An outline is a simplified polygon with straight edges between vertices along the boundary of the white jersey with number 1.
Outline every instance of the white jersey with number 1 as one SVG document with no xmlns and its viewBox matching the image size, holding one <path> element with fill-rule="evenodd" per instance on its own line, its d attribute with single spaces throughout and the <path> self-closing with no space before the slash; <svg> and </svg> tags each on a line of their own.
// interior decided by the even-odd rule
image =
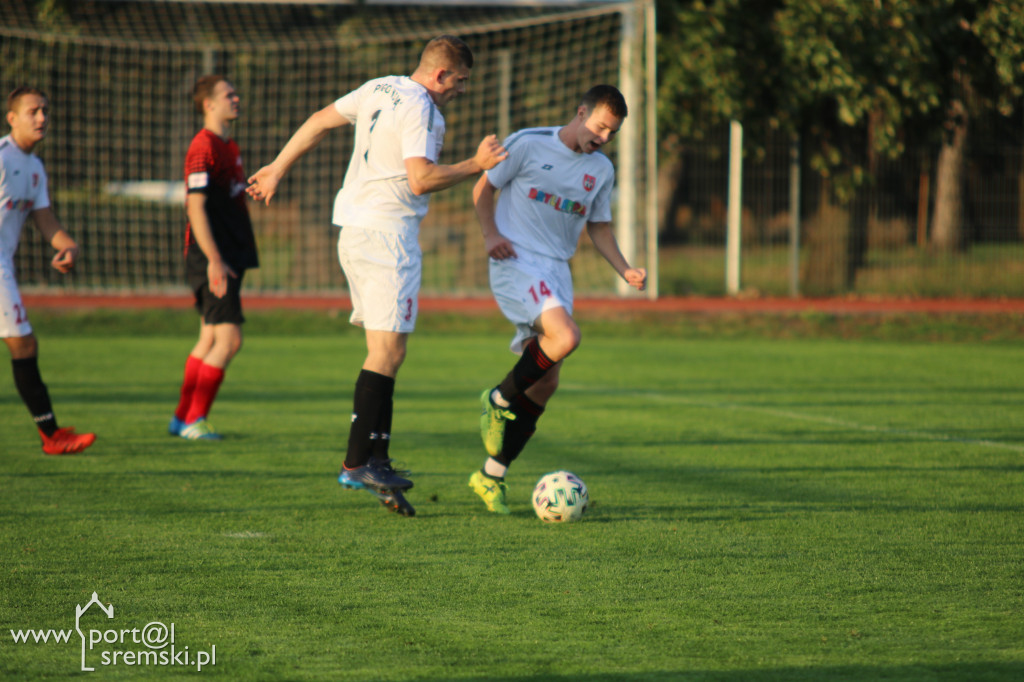
<svg viewBox="0 0 1024 682">
<path fill-rule="evenodd" d="M 417 196 L 410 190 L 404 160 L 421 156 L 437 164 L 441 151 L 445 129 L 444 119 L 425 88 L 407 76 L 388 76 L 369 81 L 336 101 L 334 105 L 339 114 L 355 125 L 355 144 L 343 185 L 335 199 L 333 221 L 338 226 L 418 235 L 419 223 L 428 210 L 429 194 Z"/>
</svg>

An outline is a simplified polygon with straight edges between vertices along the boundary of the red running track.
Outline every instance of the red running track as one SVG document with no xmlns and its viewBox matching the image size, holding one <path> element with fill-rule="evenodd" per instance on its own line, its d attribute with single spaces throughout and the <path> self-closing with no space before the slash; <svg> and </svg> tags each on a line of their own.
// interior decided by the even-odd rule
<svg viewBox="0 0 1024 682">
<path fill-rule="evenodd" d="M 848 315 L 855 314 L 1024 314 L 1024 299 L 914 299 L 860 298 L 743 298 L 665 297 L 654 301 L 636 298 L 578 298 L 574 306 L 578 310 L 620 312 L 785 314 L 811 312 Z M 78 309 L 101 308 L 130 309 L 165 308 L 191 308 L 194 299 L 188 295 L 126 294 L 122 295 L 66 294 L 27 294 L 22 296 L 27 308 L 59 308 Z M 243 307 L 250 310 L 349 310 L 351 306 L 347 296 L 303 296 L 243 295 Z M 472 313 L 497 312 L 497 306 L 491 298 L 443 298 L 421 297 L 419 310 Z"/>
</svg>

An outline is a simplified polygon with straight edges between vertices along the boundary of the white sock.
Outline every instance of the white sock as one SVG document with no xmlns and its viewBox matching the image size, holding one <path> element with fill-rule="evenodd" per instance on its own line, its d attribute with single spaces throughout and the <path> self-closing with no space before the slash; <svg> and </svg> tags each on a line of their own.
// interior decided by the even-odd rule
<svg viewBox="0 0 1024 682">
<path fill-rule="evenodd" d="M 484 473 L 494 478 L 504 478 L 507 471 L 508 467 L 502 464 L 492 457 L 486 460 L 484 468 Z"/>
<path fill-rule="evenodd" d="M 494 403 L 500 407 L 506 408 L 510 407 L 510 403 L 505 399 L 497 388 L 495 388 L 490 395 L 491 399 Z"/>
</svg>

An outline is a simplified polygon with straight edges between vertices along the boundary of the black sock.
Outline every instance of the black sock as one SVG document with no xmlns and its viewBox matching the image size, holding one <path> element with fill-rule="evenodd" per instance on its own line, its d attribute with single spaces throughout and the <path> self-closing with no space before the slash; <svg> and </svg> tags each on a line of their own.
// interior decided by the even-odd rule
<svg viewBox="0 0 1024 682">
<path fill-rule="evenodd" d="M 545 408 L 531 400 L 524 394 L 519 394 L 511 403 L 510 409 L 516 416 L 516 420 L 506 421 L 501 454 L 494 458 L 507 467 L 516 459 L 535 432 L 538 419 L 543 413 Z"/>
<path fill-rule="evenodd" d="M 20 359 L 11 359 L 15 385 L 18 392 L 29 411 L 39 430 L 48 436 L 52 435 L 58 428 L 46 386 L 43 382 L 39 371 L 36 357 Z"/>
<path fill-rule="evenodd" d="M 538 340 L 534 337 L 524 349 L 520 359 L 498 387 L 500 394 L 509 402 L 532 385 L 547 373 L 556 363 L 541 350 Z"/>
<path fill-rule="evenodd" d="M 352 419 L 344 465 L 350 469 L 365 465 L 373 451 L 381 416 L 392 399 L 395 382 L 394 378 L 363 369 L 360 373 L 356 383 Z"/>
<path fill-rule="evenodd" d="M 385 460 L 389 459 L 389 450 L 391 429 L 393 410 L 393 399 L 388 399 L 381 409 L 371 446 L 371 455 L 375 458 Z"/>
</svg>

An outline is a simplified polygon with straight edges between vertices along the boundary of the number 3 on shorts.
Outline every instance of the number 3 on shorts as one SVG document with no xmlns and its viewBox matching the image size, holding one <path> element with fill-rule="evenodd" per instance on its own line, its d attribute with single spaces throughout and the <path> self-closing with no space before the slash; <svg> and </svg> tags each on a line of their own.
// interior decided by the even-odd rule
<svg viewBox="0 0 1024 682">
<path fill-rule="evenodd" d="M 553 294 L 545 282 L 542 279 L 536 287 L 532 286 L 528 290 L 533 299 L 534 303 L 540 302 L 540 297 L 547 298 Z"/>
</svg>

